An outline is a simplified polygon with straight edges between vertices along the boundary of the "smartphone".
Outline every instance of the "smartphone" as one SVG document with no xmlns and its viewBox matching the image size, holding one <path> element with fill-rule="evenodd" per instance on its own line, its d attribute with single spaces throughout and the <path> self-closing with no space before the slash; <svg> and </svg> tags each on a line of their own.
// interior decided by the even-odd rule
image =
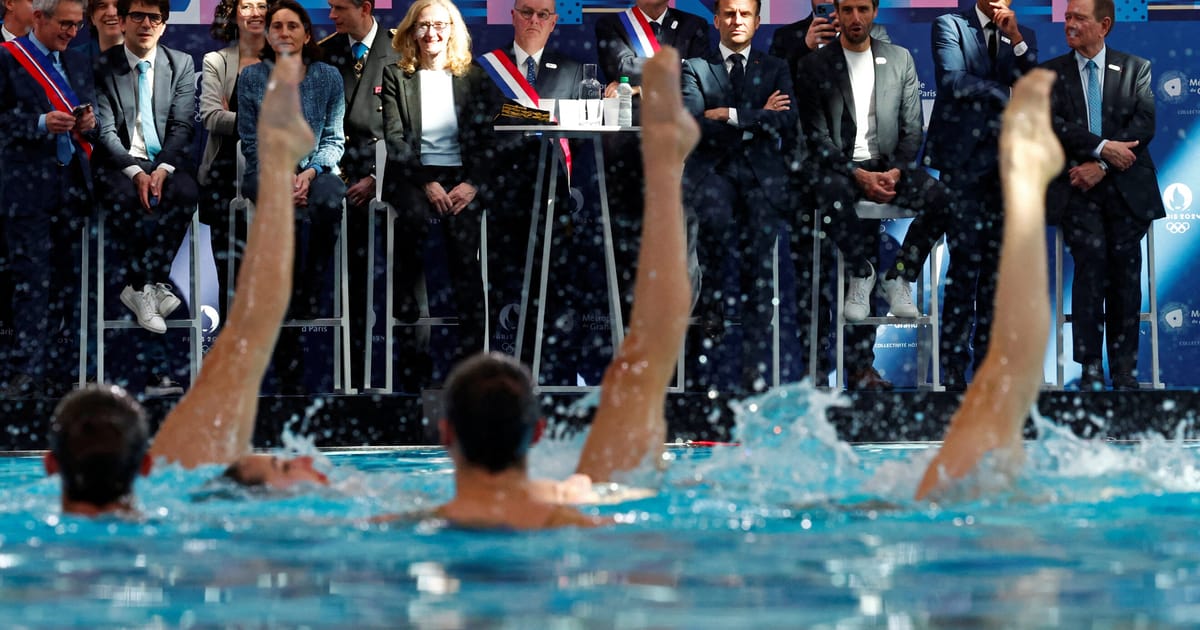
<svg viewBox="0 0 1200 630">
<path fill-rule="evenodd" d="M 815 6 L 814 11 L 814 16 L 831 20 L 835 13 L 835 7 L 833 3 L 820 3 Z"/>
<path fill-rule="evenodd" d="M 85 114 L 92 109 L 92 104 L 87 103 L 76 106 L 72 111 L 71 114 L 77 118 Z"/>
</svg>

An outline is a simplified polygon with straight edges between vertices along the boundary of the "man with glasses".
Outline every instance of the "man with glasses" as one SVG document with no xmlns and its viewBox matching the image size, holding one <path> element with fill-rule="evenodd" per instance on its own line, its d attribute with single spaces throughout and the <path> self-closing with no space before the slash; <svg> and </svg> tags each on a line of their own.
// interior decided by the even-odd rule
<svg viewBox="0 0 1200 630">
<path fill-rule="evenodd" d="M 198 191 L 192 154 L 195 127 L 194 64 L 190 55 L 158 45 L 170 12 L 170 0 L 119 0 L 117 10 L 126 42 L 103 53 L 97 63 L 97 113 L 100 129 L 98 149 L 95 161 L 99 200 L 106 213 L 113 251 L 117 252 L 121 267 L 109 275 L 113 288 L 122 287 L 120 301 L 136 315 L 139 325 L 156 336 L 145 349 L 148 395 L 182 394 L 182 390 L 171 378 L 163 335 L 167 331 L 164 319 L 182 304 L 168 286 L 171 265 L 196 206 Z"/>
<path fill-rule="evenodd" d="M 50 320 L 48 316 L 53 299 L 64 305 L 62 313 L 78 313 L 73 283 L 51 290 L 53 261 L 73 258 L 79 239 L 73 228 L 91 207 L 92 190 L 90 158 L 96 123 L 91 107 L 95 97 L 91 64 L 86 55 L 67 48 L 83 23 L 84 8 L 82 0 L 35 0 L 33 33 L 4 44 L 0 53 L 0 165 L 0 190 L 4 191 L 0 219 L 9 250 L 8 266 L 13 274 L 14 347 L 6 361 L 13 372 L 0 397 L 26 397 L 44 394 L 48 376 L 56 387 L 67 382 L 64 374 L 48 374 L 49 369 L 70 370 L 74 361 L 70 349 L 60 352 L 49 341 Z"/>
<path fill-rule="evenodd" d="M 529 214 L 533 205 L 540 145 L 544 140 L 519 134 L 501 134 L 493 174 L 498 184 L 493 208 L 489 213 L 489 302 L 491 330 L 498 349 L 513 353 L 519 318 L 520 291 L 528 242 Z M 511 12 L 514 35 L 512 44 L 481 56 L 479 62 L 505 96 L 528 107 L 548 109 L 547 99 L 579 99 L 584 67 L 577 61 L 546 46 L 557 22 L 554 0 L 516 0 Z M 570 147 L 561 141 L 552 148 L 560 162 L 557 201 L 559 207 L 571 211 L 567 169 Z M 534 317 L 528 317 L 523 353 L 531 361 Z M 544 206 L 549 188 L 538 202 Z M 548 186 L 548 174 L 542 185 Z"/>
<path fill-rule="evenodd" d="M 351 320 L 351 382 L 354 387 L 363 387 L 364 356 L 366 345 L 367 245 L 366 240 L 369 205 L 376 192 L 376 144 L 383 136 L 382 103 L 380 99 L 383 69 L 400 58 L 392 45 L 394 30 L 384 30 L 373 16 L 373 2 L 369 0 L 328 0 L 329 16 L 337 31 L 319 42 L 326 61 L 340 71 L 345 89 L 346 111 L 344 120 L 345 150 L 340 166 L 347 186 L 346 194 L 348 231 L 350 316 Z"/>
</svg>

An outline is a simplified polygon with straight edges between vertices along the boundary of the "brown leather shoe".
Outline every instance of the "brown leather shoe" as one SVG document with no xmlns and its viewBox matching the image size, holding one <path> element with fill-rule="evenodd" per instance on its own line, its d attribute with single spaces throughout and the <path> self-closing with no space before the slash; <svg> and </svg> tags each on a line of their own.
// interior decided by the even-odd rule
<svg viewBox="0 0 1200 630">
<path fill-rule="evenodd" d="M 891 391 L 895 388 L 891 382 L 883 378 L 874 366 L 854 372 L 847 381 L 847 389 L 861 391 Z"/>
</svg>

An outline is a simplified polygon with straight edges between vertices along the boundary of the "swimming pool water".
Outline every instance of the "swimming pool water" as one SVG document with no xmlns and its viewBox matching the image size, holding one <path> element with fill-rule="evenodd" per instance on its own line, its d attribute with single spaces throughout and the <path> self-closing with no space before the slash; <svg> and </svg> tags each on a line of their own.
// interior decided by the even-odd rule
<svg viewBox="0 0 1200 630">
<path fill-rule="evenodd" d="M 92 521 L 59 515 L 57 480 L 44 479 L 36 457 L 0 459 L 0 618 L 5 627 L 207 627 L 652 628 L 1197 627 L 1200 623 L 1200 455 L 1191 442 L 1154 438 L 1126 445 L 1080 440 L 1047 424 L 1029 448 L 1028 468 L 1009 489 L 983 500 L 971 491 L 993 483 L 985 473 L 957 498 L 938 505 L 909 500 L 930 449 L 924 444 L 850 445 L 839 442 L 819 417 L 823 401 L 795 393 L 742 408 L 738 447 L 670 450 L 670 466 L 657 498 L 585 510 L 620 515 L 626 524 L 598 530 L 527 533 L 462 531 L 427 521 L 367 524 L 370 515 L 426 509 L 447 498 L 453 489 L 449 461 L 440 449 L 405 449 L 328 455 L 335 488 L 289 496 L 248 497 L 210 491 L 214 470 L 161 469 L 137 485 L 144 522 Z M 576 438 L 539 445 L 531 455 L 534 472 L 550 474 L 570 468 L 580 440 Z"/>
</svg>

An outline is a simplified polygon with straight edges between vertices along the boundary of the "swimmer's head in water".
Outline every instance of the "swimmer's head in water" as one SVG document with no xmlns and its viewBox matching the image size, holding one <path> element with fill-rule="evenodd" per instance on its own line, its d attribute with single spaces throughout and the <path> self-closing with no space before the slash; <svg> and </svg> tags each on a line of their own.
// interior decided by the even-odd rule
<svg viewBox="0 0 1200 630">
<path fill-rule="evenodd" d="M 447 379 L 444 392 L 444 414 L 454 437 L 449 445 L 456 449 L 468 463 L 496 472 L 524 464 L 525 456 L 537 433 L 541 417 L 540 407 L 529 370 L 510 356 L 493 353 L 475 355 L 459 364 Z"/>
<path fill-rule="evenodd" d="M 328 478 L 322 473 L 316 470 L 313 465 L 314 461 L 311 456 L 302 456 L 286 458 L 263 454 L 252 454 L 240 457 L 225 470 L 223 477 L 240 485 L 248 487 L 264 487 L 274 489 L 287 489 L 302 483 L 310 483 L 320 485 L 328 485 Z"/>
<path fill-rule="evenodd" d="M 92 385 L 70 393 L 62 399 L 52 415 L 49 436 L 50 452 L 46 459 L 47 472 L 61 474 L 64 499 L 101 506 L 110 504 L 131 494 L 133 482 L 138 473 L 148 474 L 150 465 L 147 455 L 149 436 L 147 416 L 144 408 L 123 389 L 113 385 Z"/>
</svg>

